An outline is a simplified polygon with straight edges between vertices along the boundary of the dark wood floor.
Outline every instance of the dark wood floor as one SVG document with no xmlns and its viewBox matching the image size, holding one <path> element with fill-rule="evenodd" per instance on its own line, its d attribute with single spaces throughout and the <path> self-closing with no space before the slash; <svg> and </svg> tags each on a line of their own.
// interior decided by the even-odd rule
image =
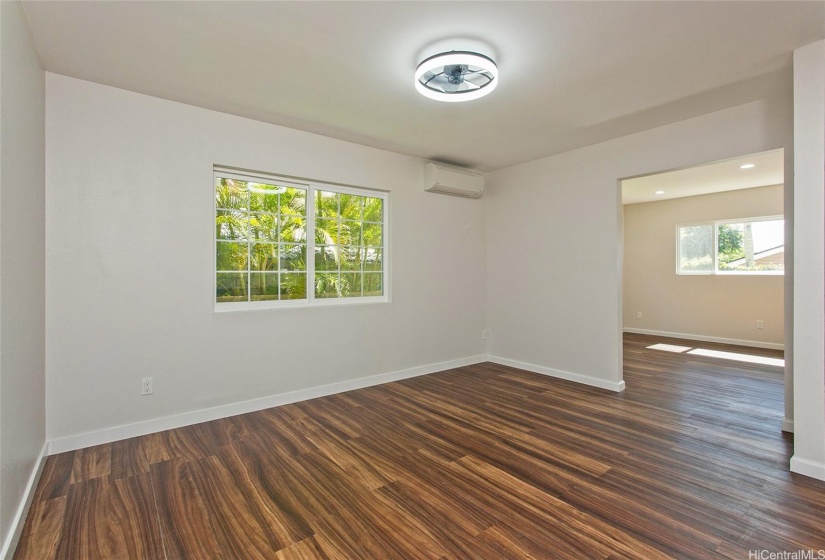
<svg viewBox="0 0 825 560">
<path fill-rule="evenodd" d="M 787 471 L 793 440 L 782 432 L 782 376 L 781 369 L 644 349 L 649 344 L 666 340 L 627 334 L 625 341 L 625 393 L 617 394 L 492 364 L 478 365 L 48 457 L 15 559 L 320 559 L 691 558 L 748 558 L 748 550 L 790 551 L 825 548 L 825 484 Z M 744 350 L 774 356 L 777 352 Z"/>
</svg>

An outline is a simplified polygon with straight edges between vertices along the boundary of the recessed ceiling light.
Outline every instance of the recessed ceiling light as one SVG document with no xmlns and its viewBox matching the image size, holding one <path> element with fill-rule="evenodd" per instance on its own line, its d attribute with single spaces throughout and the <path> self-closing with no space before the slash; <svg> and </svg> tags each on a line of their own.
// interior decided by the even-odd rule
<svg viewBox="0 0 825 560">
<path fill-rule="evenodd" d="M 748 163 L 740 166 L 740 169 L 750 169 L 755 167 L 755 164 L 749 163 Z"/>
<path fill-rule="evenodd" d="M 662 190 L 658 190 L 657 192 L 656 190 L 654 194 L 659 195 L 665 194 L 665 191 Z"/>
<path fill-rule="evenodd" d="M 498 68 L 491 58 L 478 53 L 467 51 L 450 51 L 431 56 L 420 63 L 415 72 L 415 87 L 422 95 L 435 100 L 450 102 L 468 101 L 482 97 L 490 93 L 496 88 L 498 81 Z"/>
</svg>

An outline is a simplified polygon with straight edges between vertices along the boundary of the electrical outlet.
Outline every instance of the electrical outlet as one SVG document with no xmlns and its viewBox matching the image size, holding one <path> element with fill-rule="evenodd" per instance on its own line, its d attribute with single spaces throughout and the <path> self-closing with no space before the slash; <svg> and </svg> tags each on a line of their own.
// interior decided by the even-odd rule
<svg viewBox="0 0 825 560">
<path fill-rule="evenodd" d="M 486 340 L 488 336 L 488 332 L 486 329 L 482 331 L 482 339 L 485 340 Z"/>
<path fill-rule="evenodd" d="M 153 393 L 153 378 L 143 378 L 141 381 L 141 395 L 149 395 Z"/>
<path fill-rule="evenodd" d="M 764 327 L 764 325 L 763 320 L 757 320 L 756 323 L 756 328 L 759 329 L 763 329 Z"/>
<path fill-rule="evenodd" d="M 642 313 L 641 311 L 637 311 L 636 315 L 636 319 L 642 319 Z"/>
</svg>

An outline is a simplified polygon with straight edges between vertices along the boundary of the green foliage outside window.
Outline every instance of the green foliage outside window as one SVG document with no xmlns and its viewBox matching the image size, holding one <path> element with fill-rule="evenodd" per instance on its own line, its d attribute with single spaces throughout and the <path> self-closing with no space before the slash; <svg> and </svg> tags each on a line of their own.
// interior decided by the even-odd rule
<svg viewBox="0 0 825 560">
<path fill-rule="evenodd" d="M 219 177 L 216 181 L 216 302 L 224 302 L 307 299 L 307 191 L 300 188 L 255 183 Z M 328 191 L 314 190 L 315 230 L 314 268 L 315 272 L 315 298 L 334 298 L 383 295 L 383 199 Z"/>
<path fill-rule="evenodd" d="M 718 247 L 718 252 L 720 264 L 729 262 L 744 257 L 743 243 L 744 237 L 742 224 L 720 224 L 717 229 Z"/>
<path fill-rule="evenodd" d="M 316 221 L 315 226 L 315 295 L 319 298 L 327 298 L 373 296 L 382 294 L 383 199 L 319 190 L 315 190 L 315 202 Z"/>
<path fill-rule="evenodd" d="M 778 263 L 761 262 L 756 259 L 756 249 L 754 237 L 754 224 L 750 222 L 728 224 L 719 224 L 717 229 L 718 243 L 719 271 L 747 271 L 751 272 L 780 271 L 784 270 L 784 262 Z"/>
</svg>

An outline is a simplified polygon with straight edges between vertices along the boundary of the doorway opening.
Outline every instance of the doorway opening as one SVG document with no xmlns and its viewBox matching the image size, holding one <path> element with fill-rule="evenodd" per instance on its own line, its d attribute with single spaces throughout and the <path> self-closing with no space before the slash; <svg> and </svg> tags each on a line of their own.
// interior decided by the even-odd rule
<svg viewBox="0 0 825 560">
<path fill-rule="evenodd" d="M 785 278 L 786 259 L 789 270 L 792 251 L 792 216 L 786 216 L 784 149 L 780 149 L 674 170 L 621 179 L 622 291 L 620 305 L 625 348 L 622 359 L 625 367 L 670 367 L 723 368 L 729 372 L 748 363 L 768 375 L 774 374 L 782 384 L 781 416 L 777 421 L 783 431 L 793 431 L 791 355 L 784 362 L 792 311 L 791 281 Z M 647 365 L 633 364 L 643 350 Z"/>
</svg>

